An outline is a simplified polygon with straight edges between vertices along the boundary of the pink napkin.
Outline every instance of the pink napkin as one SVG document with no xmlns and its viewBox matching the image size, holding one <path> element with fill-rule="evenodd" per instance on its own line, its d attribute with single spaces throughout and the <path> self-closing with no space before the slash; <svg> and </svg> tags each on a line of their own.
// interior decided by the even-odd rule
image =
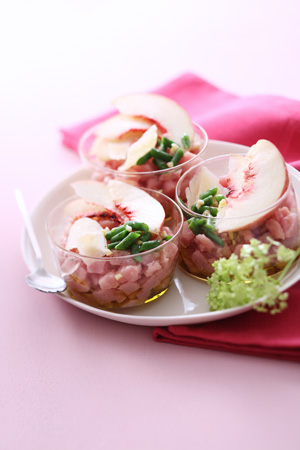
<svg viewBox="0 0 300 450">
<path fill-rule="evenodd" d="M 155 91 L 176 101 L 189 113 L 193 120 L 202 125 L 206 130 L 210 139 L 224 140 L 250 146 L 260 139 L 267 139 L 271 141 L 279 148 L 285 159 L 300 171 L 300 102 L 295 100 L 271 95 L 262 95 L 242 97 L 224 91 L 193 74 L 187 73 L 177 78 Z M 288 308 L 279 315 L 272 316 L 252 311 L 232 318 L 210 323 L 188 326 L 172 326 L 165 328 L 156 327 L 153 331 L 153 337 L 156 341 L 232 352 L 295 361 L 300 361 L 300 281 L 289 290 L 290 295 Z M 116 111 L 111 111 L 103 115 L 67 129 L 61 129 L 64 145 L 75 150 L 82 134 L 90 127 L 113 115 Z"/>
</svg>

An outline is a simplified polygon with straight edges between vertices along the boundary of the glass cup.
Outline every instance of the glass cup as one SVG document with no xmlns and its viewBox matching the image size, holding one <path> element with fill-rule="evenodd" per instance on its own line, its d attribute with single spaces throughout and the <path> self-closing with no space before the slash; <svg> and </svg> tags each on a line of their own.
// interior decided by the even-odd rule
<svg viewBox="0 0 300 450">
<path fill-rule="evenodd" d="M 183 222 L 183 215 L 176 203 L 163 194 L 145 189 L 145 191 L 161 203 L 165 211 L 165 221 L 162 230 L 173 237 L 154 249 L 143 252 L 137 255 L 125 255 L 122 251 L 122 256 L 88 257 L 65 249 L 64 247 L 71 221 L 65 214 L 65 206 L 77 197 L 72 197 L 65 200 L 52 210 L 48 217 L 46 226 L 48 235 L 58 268 L 61 275 L 67 283 L 67 293 L 74 299 L 94 307 L 111 309 L 132 307 L 150 302 L 160 297 L 166 292 L 172 281 L 179 253 L 179 245 Z"/>
<path fill-rule="evenodd" d="M 112 178 L 117 178 L 121 181 L 128 182 L 138 187 L 146 188 L 159 191 L 163 193 L 174 200 L 175 198 L 175 190 L 177 182 L 182 174 L 200 160 L 200 156 L 206 148 L 208 143 L 208 137 L 206 131 L 199 125 L 193 122 L 197 144 L 191 152 L 186 152 L 182 159 L 183 162 L 172 168 L 143 171 L 143 166 L 135 166 L 135 170 L 121 171 L 116 168 L 124 161 L 114 161 L 114 165 L 109 161 L 104 162 L 99 160 L 95 155 L 90 155 L 90 151 L 93 143 L 97 136 L 96 132 L 99 126 L 97 125 L 88 130 L 82 137 L 79 142 L 78 150 L 82 161 L 92 169 L 92 178 L 99 181 L 106 181 Z"/>
<path fill-rule="evenodd" d="M 289 179 L 288 186 L 283 195 L 273 204 L 267 208 L 253 211 L 247 215 L 238 216 L 238 210 L 237 215 L 232 218 L 208 217 L 204 211 L 200 214 L 191 210 L 192 205 L 187 206 L 187 196 L 190 192 L 186 190 L 193 187 L 193 176 L 199 176 L 204 167 L 213 173 L 222 184 L 222 178 L 228 174 L 228 166 L 230 154 L 209 159 L 202 162 L 184 173 L 176 187 L 176 200 L 183 212 L 185 218 L 180 246 L 179 265 L 182 269 L 200 279 L 205 279 L 213 273 L 212 263 L 222 257 L 228 258 L 234 253 L 239 256 L 242 246 L 249 243 L 251 239 L 255 238 L 265 243 L 269 243 L 268 237 L 279 242 L 291 249 L 296 249 L 300 244 L 300 219 L 294 189 Z M 195 234 L 191 229 L 187 220 L 192 218 L 199 219 L 213 227 L 205 233 L 203 226 L 198 235 L 199 229 L 194 228 Z M 283 264 L 279 264 L 277 260 L 273 259 L 272 264 L 268 269 L 270 275 L 283 269 Z M 274 250 L 271 246 L 270 251 Z"/>
</svg>

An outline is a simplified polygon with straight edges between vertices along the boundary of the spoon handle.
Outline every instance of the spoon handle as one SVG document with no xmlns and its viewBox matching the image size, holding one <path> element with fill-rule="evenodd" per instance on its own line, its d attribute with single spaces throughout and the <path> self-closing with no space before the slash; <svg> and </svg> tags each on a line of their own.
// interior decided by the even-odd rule
<svg viewBox="0 0 300 450">
<path fill-rule="evenodd" d="M 15 190 L 15 195 L 18 206 L 22 214 L 25 224 L 27 232 L 38 262 L 42 261 L 42 256 L 41 252 L 31 220 L 27 210 L 25 204 L 22 193 L 21 192 L 17 187 Z"/>
</svg>

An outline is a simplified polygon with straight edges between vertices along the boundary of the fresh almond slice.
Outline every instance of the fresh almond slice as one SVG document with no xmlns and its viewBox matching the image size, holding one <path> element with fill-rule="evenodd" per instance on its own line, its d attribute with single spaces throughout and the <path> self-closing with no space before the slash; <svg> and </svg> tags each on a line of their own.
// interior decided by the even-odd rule
<svg viewBox="0 0 300 450">
<path fill-rule="evenodd" d="M 177 143 L 181 146 L 181 139 L 183 134 L 187 134 L 192 142 L 194 135 L 194 130 L 192 122 L 187 112 L 176 102 L 166 97 L 155 94 L 133 94 L 118 98 L 113 101 L 113 105 L 118 109 L 121 114 L 151 119 L 165 129 L 169 138 Z"/>
<path fill-rule="evenodd" d="M 113 199 L 115 205 L 119 210 L 123 212 L 129 221 L 143 222 L 147 224 L 151 232 L 158 234 L 160 231 L 164 222 L 165 214 L 162 204 L 155 199 L 145 191 L 129 184 L 116 180 L 110 180 L 108 183 L 108 188 L 111 199 Z"/>
<path fill-rule="evenodd" d="M 127 170 L 136 164 L 139 158 L 140 158 L 150 151 L 156 144 L 158 136 L 157 129 L 156 125 L 152 125 L 141 137 L 128 148 L 126 158 L 124 163 L 120 166 L 119 166 L 118 170 L 123 171 Z"/>
<path fill-rule="evenodd" d="M 103 232 L 103 229 L 100 224 L 96 221 L 92 219 L 88 218 L 80 218 L 74 222 L 70 229 L 66 245 L 66 249 L 69 250 L 78 249 L 80 255 L 84 256 L 95 257 L 99 257 L 104 256 L 107 250 L 107 242 Z"/>
</svg>

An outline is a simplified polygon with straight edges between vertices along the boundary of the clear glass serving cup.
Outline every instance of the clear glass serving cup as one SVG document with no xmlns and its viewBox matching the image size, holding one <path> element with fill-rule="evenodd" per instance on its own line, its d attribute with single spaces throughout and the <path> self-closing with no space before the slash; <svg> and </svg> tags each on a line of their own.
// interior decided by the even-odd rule
<svg viewBox="0 0 300 450">
<path fill-rule="evenodd" d="M 136 170 L 121 171 L 114 167 L 112 167 L 110 162 L 105 162 L 101 161 L 94 155 L 90 155 L 90 150 L 93 143 L 97 136 L 96 133 L 99 125 L 94 126 L 85 133 L 81 138 L 79 142 L 78 149 L 81 160 L 92 169 L 92 178 L 99 181 L 106 181 L 112 178 L 117 178 L 121 181 L 128 182 L 138 187 L 146 188 L 159 191 L 175 200 L 175 191 L 176 185 L 181 175 L 187 170 L 201 160 L 200 157 L 206 148 L 208 143 L 208 137 L 206 132 L 200 125 L 193 123 L 196 137 L 199 145 L 193 149 L 192 156 L 187 152 L 183 157 L 183 162 L 174 167 L 161 170 L 153 170 L 143 171 L 143 166 L 136 167 Z"/>
<path fill-rule="evenodd" d="M 143 252 L 137 255 L 119 253 L 123 256 L 106 257 L 86 257 L 65 249 L 64 246 L 70 225 L 70 220 L 64 213 L 66 205 L 77 197 L 72 197 L 65 200 L 53 209 L 49 214 L 46 225 L 47 232 L 60 274 L 68 284 L 67 293 L 74 299 L 94 307 L 111 309 L 132 307 L 150 302 L 162 296 L 168 289 L 172 281 L 179 254 L 179 244 L 182 231 L 183 219 L 182 212 L 175 202 L 163 194 L 146 189 L 144 190 L 161 203 L 165 211 L 165 220 L 163 230 L 173 237 L 154 249 Z"/>
<path fill-rule="evenodd" d="M 219 178 L 228 173 L 228 164 L 230 155 L 224 155 L 203 161 L 183 174 L 176 187 L 176 201 L 181 208 L 185 218 L 180 246 L 179 265 L 185 271 L 200 279 L 205 279 L 213 273 L 212 263 L 222 257 L 229 258 L 232 253 L 239 255 L 242 246 L 249 243 L 251 239 L 255 238 L 265 243 L 269 243 L 268 237 L 282 244 L 291 249 L 296 249 L 300 244 L 300 219 L 294 190 L 290 180 L 286 191 L 276 202 L 266 209 L 256 211 L 246 216 L 238 216 L 234 218 L 210 218 L 209 222 L 215 227 L 214 234 L 225 242 L 223 248 L 203 234 L 195 234 L 189 229 L 187 219 L 192 218 L 207 220 L 207 216 L 193 212 L 187 205 L 186 190 L 194 176 L 200 173 L 203 167 L 208 169 Z M 274 258 L 271 266 L 267 268 L 270 275 L 278 272 L 283 269 L 283 264 L 279 264 Z M 220 224 L 230 220 L 232 231 L 224 232 L 219 232 Z M 269 251 L 273 253 L 273 245 Z M 242 220 L 245 224 L 241 226 Z"/>
</svg>

